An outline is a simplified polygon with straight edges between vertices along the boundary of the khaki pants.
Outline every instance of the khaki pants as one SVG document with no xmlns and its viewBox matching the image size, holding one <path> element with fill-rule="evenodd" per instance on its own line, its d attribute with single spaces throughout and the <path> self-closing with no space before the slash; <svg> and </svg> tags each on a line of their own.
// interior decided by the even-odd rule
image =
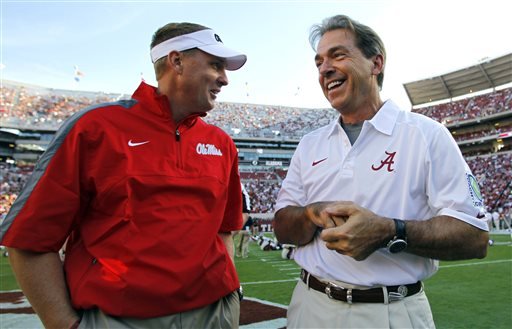
<svg viewBox="0 0 512 329">
<path fill-rule="evenodd" d="M 248 257 L 248 250 L 250 239 L 250 235 L 249 231 L 244 230 L 239 232 L 240 238 L 239 245 L 237 249 L 237 253 L 239 257 L 246 258 Z"/>
<path fill-rule="evenodd" d="M 145 328 L 166 329 L 205 328 L 218 329 L 216 328 L 230 329 L 239 327 L 240 303 L 238 292 L 236 291 L 229 295 L 210 305 L 197 309 L 181 313 L 165 316 L 153 318 L 143 319 L 120 317 L 112 317 L 105 314 L 101 311 L 97 309 L 85 310 L 78 329 L 121 328 L 126 329 Z"/>
<path fill-rule="evenodd" d="M 429 303 L 423 290 L 416 294 L 405 298 L 400 301 L 395 301 L 388 304 L 370 303 L 358 303 L 350 304 L 332 299 L 325 294 L 309 288 L 299 279 L 287 312 L 287 328 L 403 328 L 435 328 Z"/>
</svg>

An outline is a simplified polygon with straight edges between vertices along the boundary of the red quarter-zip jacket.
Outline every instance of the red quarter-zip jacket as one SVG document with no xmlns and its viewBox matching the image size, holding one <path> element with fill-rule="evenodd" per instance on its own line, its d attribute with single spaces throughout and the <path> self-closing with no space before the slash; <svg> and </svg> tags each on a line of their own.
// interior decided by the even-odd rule
<svg viewBox="0 0 512 329">
<path fill-rule="evenodd" d="M 172 119 L 167 97 L 156 94 L 156 89 L 142 82 L 131 99 L 88 108 L 76 113 L 60 129 L 39 161 L 32 175 L 0 228 L 1 245 L 38 252 L 57 252 L 69 236 L 64 267 L 73 306 L 78 309 L 98 308 L 109 315 L 144 318 L 174 314 L 208 305 L 238 288 L 239 282 L 234 265 L 218 233 L 239 230 L 242 225 L 242 204 L 237 151 L 232 139 L 220 129 L 206 123 L 196 114 L 177 124 Z"/>
</svg>

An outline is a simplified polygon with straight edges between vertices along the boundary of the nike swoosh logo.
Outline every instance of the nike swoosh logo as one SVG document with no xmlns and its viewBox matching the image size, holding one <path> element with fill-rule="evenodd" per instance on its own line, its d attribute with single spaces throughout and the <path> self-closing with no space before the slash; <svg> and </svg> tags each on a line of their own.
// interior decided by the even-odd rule
<svg viewBox="0 0 512 329">
<path fill-rule="evenodd" d="M 143 145 L 148 143 L 151 141 L 135 142 L 134 142 L 131 140 L 128 141 L 128 146 L 133 147 Z"/>
<path fill-rule="evenodd" d="M 327 160 L 327 156 L 326 158 L 316 161 L 313 161 L 312 166 L 315 166 L 324 161 Z"/>
</svg>

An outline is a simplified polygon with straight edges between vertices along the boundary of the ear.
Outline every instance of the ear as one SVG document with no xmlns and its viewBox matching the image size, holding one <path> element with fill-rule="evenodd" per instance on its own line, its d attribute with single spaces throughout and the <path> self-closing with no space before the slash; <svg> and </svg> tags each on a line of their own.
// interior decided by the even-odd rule
<svg viewBox="0 0 512 329">
<path fill-rule="evenodd" d="M 379 75 L 382 71 L 384 67 L 384 59 L 382 55 L 380 54 L 378 54 L 374 56 L 372 61 L 373 63 L 372 73 L 375 75 Z"/>
<path fill-rule="evenodd" d="M 183 57 L 181 53 L 177 51 L 171 51 L 168 55 L 167 57 L 168 67 L 180 74 L 182 73 L 183 69 L 183 62 L 182 64 Z"/>
</svg>

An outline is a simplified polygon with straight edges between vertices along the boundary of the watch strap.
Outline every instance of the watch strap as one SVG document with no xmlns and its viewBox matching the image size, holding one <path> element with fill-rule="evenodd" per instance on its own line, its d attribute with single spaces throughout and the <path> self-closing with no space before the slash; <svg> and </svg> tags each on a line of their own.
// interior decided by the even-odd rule
<svg viewBox="0 0 512 329">
<path fill-rule="evenodd" d="M 406 229 L 405 221 L 399 219 L 393 218 L 393 220 L 395 224 L 395 238 L 398 239 L 407 240 Z"/>
</svg>

